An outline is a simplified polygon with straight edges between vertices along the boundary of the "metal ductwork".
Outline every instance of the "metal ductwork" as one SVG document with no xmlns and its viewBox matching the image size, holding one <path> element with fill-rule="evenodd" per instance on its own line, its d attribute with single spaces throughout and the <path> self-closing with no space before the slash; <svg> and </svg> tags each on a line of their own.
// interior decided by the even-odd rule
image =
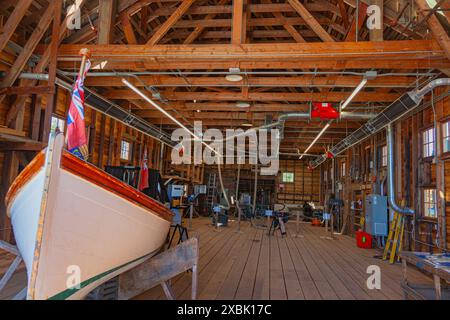
<svg viewBox="0 0 450 320">
<path fill-rule="evenodd" d="M 343 152 L 352 146 L 359 143 L 370 136 L 378 132 L 390 123 L 395 121 L 419 105 L 425 95 L 438 86 L 450 85 L 450 78 L 440 78 L 432 81 L 423 88 L 408 92 L 395 101 L 376 116 L 368 121 L 368 122 L 331 148 L 329 152 L 335 156 Z M 327 154 L 323 154 L 310 162 L 310 167 L 315 168 L 327 160 Z"/>
<path fill-rule="evenodd" d="M 392 122 L 387 125 L 387 145 L 388 153 L 387 158 L 388 156 L 387 162 L 388 160 L 387 166 L 388 172 L 387 176 L 388 182 L 388 199 L 390 208 L 396 212 L 403 214 L 407 214 L 411 215 L 414 214 L 414 210 L 406 207 L 402 208 L 398 205 L 395 198 L 394 167 L 394 135 L 392 126 Z"/>
</svg>

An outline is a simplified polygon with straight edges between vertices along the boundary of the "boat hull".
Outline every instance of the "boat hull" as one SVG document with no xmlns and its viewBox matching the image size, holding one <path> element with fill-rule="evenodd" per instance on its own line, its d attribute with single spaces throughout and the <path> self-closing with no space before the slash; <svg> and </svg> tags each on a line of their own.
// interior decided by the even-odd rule
<svg viewBox="0 0 450 320">
<path fill-rule="evenodd" d="M 28 276 L 28 299 L 82 299 L 98 285 L 131 268 L 155 254 L 165 242 L 170 225 L 170 212 L 159 203 L 135 191 L 129 191 L 128 186 L 109 176 L 105 177 L 90 165 L 79 161 L 61 151 L 63 143 L 62 136 L 58 136 L 52 151 L 47 153 L 44 165 L 18 190 L 8 206 L 16 241 L 26 264 Z"/>
</svg>

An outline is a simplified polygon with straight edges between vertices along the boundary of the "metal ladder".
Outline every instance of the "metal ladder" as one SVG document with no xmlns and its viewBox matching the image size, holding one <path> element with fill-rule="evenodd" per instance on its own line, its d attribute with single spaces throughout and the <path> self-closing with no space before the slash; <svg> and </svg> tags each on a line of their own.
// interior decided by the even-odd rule
<svg viewBox="0 0 450 320">
<path fill-rule="evenodd" d="M 216 201 L 217 189 L 217 178 L 216 173 L 210 173 L 208 177 L 207 192 L 207 207 L 209 211 L 212 211 L 213 206 Z"/>
</svg>

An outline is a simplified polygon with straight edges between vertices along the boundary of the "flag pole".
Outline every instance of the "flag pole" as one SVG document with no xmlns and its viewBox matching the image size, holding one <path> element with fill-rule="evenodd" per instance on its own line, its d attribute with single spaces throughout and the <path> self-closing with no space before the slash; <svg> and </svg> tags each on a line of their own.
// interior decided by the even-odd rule
<svg viewBox="0 0 450 320">
<path fill-rule="evenodd" d="M 90 56 L 90 50 L 87 48 L 82 48 L 79 53 L 82 57 L 79 74 L 79 77 L 82 77 L 84 73 L 86 65 L 86 62 L 87 60 Z"/>
</svg>

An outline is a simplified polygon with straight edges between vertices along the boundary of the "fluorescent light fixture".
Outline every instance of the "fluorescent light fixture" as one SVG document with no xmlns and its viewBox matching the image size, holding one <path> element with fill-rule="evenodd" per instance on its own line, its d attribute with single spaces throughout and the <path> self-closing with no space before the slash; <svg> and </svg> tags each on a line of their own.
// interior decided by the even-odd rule
<svg viewBox="0 0 450 320">
<path fill-rule="evenodd" d="M 241 126 L 246 127 L 251 127 L 254 125 L 251 123 L 244 123 L 242 124 L 241 125 Z"/>
<path fill-rule="evenodd" d="M 368 80 L 365 76 L 363 79 L 358 85 L 348 98 L 345 101 L 341 106 L 341 111 L 345 109 L 348 105 L 354 98 L 359 92 L 366 84 Z"/>
<path fill-rule="evenodd" d="M 304 155 L 308 153 L 308 152 L 319 139 L 325 132 L 329 127 L 331 125 L 332 121 L 329 121 L 320 132 L 313 141 L 308 147 L 303 154 L 301 154 L 299 159 L 302 159 Z"/>
<path fill-rule="evenodd" d="M 236 105 L 236 107 L 242 108 L 246 108 L 250 107 L 250 104 L 246 102 L 244 102 L 240 101 L 242 102 L 237 102 Z"/>
<path fill-rule="evenodd" d="M 196 110 L 198 114 L 199 113 L 202 111 L 198 109 Z"/>
<path fill-rule="evenodd" d="M 143 93 L 137 88 L 129 82 L 124 78 L 120 80 L 133 91 L 144 99 L 176 124 L 190 134 L 195 140 L 200 141 L 206 147 L 212 151 L 217 155 L 222 158 L 222 155 L 216 151 L 216 150 L 206 143 L 199 137 L 193 132 L 180 122 L 164 109 L 157 104 L 151 99 Z"/>
</svg>

